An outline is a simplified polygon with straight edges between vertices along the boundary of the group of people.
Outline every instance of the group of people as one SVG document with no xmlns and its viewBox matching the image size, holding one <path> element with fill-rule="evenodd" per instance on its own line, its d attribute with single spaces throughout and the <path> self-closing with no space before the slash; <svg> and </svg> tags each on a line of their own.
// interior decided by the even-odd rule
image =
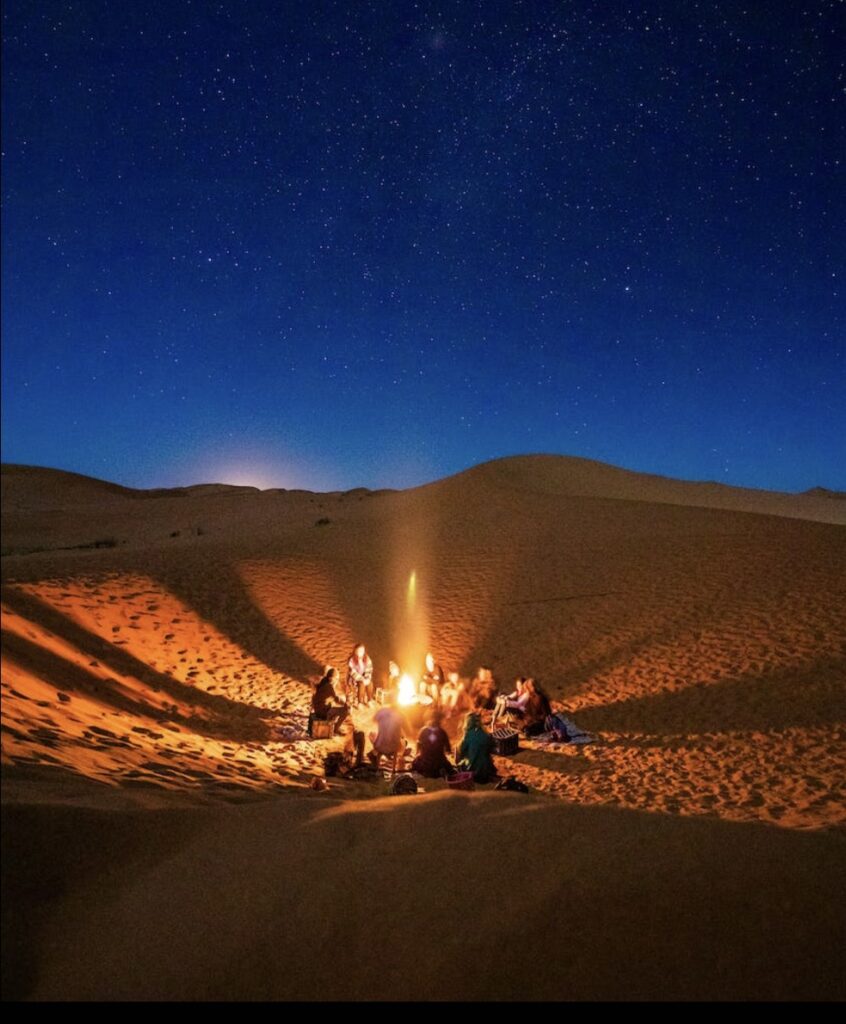
<svg viewBox="0 0 846 1024">
<path fill-rule="evenodd" d="M 520 724 L 526 736 L 537 735 L 544 731 L 546 719 L 552 714 L 551 702 L 545 691 L 534 679 L 520 676 L 515 681 L 515 688 L 509 695 L 496 696 L 491 723 L 493 729 L 501 717 L 508 717 Z"/>
<path fill-rule="evenodd" d="M 456 671 L 445 674 L 429 652 L 425 660 L 425 670 L 417 685 L 418 696 L 431 710 L 428 721 L 419 732 L 412 770 L 424 776 L 433 778 L 453 775 L 458 770 L 471 771 L 476 782 L 486 783 L 497 775 L 492 756 L 495 748 L 494 738 L 484 724 L 484 713 L 491 712 L 490 730 L 504 719 L 520 726 L 528 736 L 542 732 L 546 718 L 552 713 L 549 698 L 534 679 L 517 677 L 512 693 L 500 695 L 491 668 L 481 667 L 474 678 L 465 684 Z M 364 644 L 357 644 L 349 657 L 342 697 L 338 692 L 340 678 L 336 668 L 328 666 L 313 695 L 312 714 L 314 718 L 333 722 L 335 735 L 340 733 L 353 708 L 374 703 L 373 664 Z M 383 689 L 383 704 L 374 715 L 375 730 L 369 737 L 372 747 L 369 758 L 377 766 L 382 757 L 394 759 L 405 750 L 405 720 L 397 708 L 399 669 L 392 661 L 389 668 L 389 685 Z M 452 744 L 443 724 L 446 718 L 462 713 L 466 715 L 461 739 L 452 762 Z"/>
</svg>

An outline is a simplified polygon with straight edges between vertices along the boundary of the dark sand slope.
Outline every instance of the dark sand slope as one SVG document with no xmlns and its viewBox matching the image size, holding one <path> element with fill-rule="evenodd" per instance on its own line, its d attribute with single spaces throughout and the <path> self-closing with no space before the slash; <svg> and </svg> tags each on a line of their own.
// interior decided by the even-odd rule
<svg viewBox="0 0 846 1024">
<path fill-rule="evenodd" d="M 94 810 L 69 805 L 6 807 L 4 823 L 8 884 L 16 888 L 16 909 L 32 933 L 21 942 L 4 933 L 7 965 L 15 965 L 7 995 L 54 999 L 296 999 L 409 999 L 524 998 L 579 999 L 844 998 L 843 861 L 846 845 L 843 835 L 573 806 L 547 799 L 496 794 L 463 796 L 441 793 L 410 799 L 334 803 L 316 795 L 221 808 Z M 515 883 L 529 863 L 536 880 L 529 890 Z M 53 853 L 30 857 L 31 846 L 48 842 Z"/>
<path fill-rule="evenodd" d="M 4 467 L 2 588 L 3 992 L 8 997 L 629 997 L 842 997 L 846 751 L 846 501 L 830 493 L 782 495 L 648 477 L 581 460 L 540 456 L 494 462 L 408 492 L 317 494 L 212 486 L 145 493 L 50 470 Z M 445 794 L 433 783 L 425 796 L 391 801 L 381 785 L 336 784 L 329 795 L 309 792 L 328 744 L 284 737 L 280 727 L 303 725 L 312 682 L 326 661 L 342 665 L 355 638 L 366 639 L 380 672 L 406 641 L 405 596 L 410 571 L 416 571 L 427 639 L 443 664 L 467 674 L 487 662 L 505 683 L 517 672 L 535 674 L 600 743 L 586 748 L 528 749 L 501 763 L 540 795 Z M 515 880 L 529 867 L 539 878 L 526 892 Z"/>
</svg>

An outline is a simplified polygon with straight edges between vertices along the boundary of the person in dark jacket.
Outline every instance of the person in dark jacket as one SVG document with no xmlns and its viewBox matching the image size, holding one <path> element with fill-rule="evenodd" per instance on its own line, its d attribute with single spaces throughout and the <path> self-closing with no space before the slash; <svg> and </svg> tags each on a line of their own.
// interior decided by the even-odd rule
<svg viewBox="0 0 846 1024">
<path fill-rule="evenodd" d="M 350 711 L 347 705 L 340 701 L 335 692 L 334 685 L 337 680 L 337 670 L 333 667 L 329 667 L 317 686 L 312 698 L 312 714 L 315 719 L 334 722 L 334 731 L 337 736 L 343 723 L 349 715 Z"/>
<path fill-rule="evenodd" d="M 475 781 L 481 784 L 489 782 L 498 775 L 492 756 L 494 745 L 493 737 L 483 728 L 481 716 L 478 712 L 472 712 L 467 715 L 464 734 L 457 752 L 458 768 L 471 771 Z"/>
<path fill-rule="evenodd" d="M 455 768 L 450 762 L 447 755 L 451 752 L 451 744 L 447 734 L 441 725 L 442 719 L 441 713 L 436 711 L 432 714 L 429 724 L 420 731 L 417 741 L 417 755 L 412 764 L 412 770 L 428 778 L 437 778 L 455 773 Z"/>
</svg>

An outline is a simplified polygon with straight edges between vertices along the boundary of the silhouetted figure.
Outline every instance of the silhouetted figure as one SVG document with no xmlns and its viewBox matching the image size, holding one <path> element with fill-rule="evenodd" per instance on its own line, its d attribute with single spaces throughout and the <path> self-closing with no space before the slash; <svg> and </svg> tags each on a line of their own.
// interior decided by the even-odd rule
<svg viewBox="0 0 846 1024">
<path fill-rule="evenodd" d="M 337 677 L 337 669 L 329 667 L 326 673 L 317 685 L 312 698 L 312 713 L 314 718 L 325 721 L 332 721 L 334 725 L 334 733 L 338 734 L 344 721 L 349 715 L 349 708 L 337 697 L 334 687 Z"/>
<path fill-rule="evenodd" d="M 451 752 L 451 745 L 448 735 L 441 726 L 442 716 L 437 711 L 432 714 L 429 724 L 420 731 L 417 741 L 417 755 L 412 764 L 412 770 L 426 777 L 433 778 L 454 774 L 456 769 L 449 760 L 447 755 Z"/>
<path fill-rule="evenodd" d="M 379 756 L 394 757 L 404 749 L 403 728 L 403 717 L 394 705 L 395 697 L 392 692 L 389 696 L 389 703 L 377 711 L 374 717 L 374 722 L 377 728 L 376 732 L 370 734 L 370 738 L 373 748 L 369 756 L 374 762 L 378 761 Z"/>
</svg>

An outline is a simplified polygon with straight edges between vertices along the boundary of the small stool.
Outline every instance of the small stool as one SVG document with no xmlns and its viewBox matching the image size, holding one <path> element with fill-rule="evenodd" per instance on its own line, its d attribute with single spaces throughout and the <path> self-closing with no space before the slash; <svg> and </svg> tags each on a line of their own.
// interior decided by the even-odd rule
<svg viewBox="0 0 846 1024">
<path fill-rule="evenodd" d="M 311 738 L 316 739 L 329 739 L 333 737 L 334 733 L 334 722 L 330 719 L 317 719 L 313 715 L 309 717 L 309 726 L 308 731 Z"/>
</svg>

